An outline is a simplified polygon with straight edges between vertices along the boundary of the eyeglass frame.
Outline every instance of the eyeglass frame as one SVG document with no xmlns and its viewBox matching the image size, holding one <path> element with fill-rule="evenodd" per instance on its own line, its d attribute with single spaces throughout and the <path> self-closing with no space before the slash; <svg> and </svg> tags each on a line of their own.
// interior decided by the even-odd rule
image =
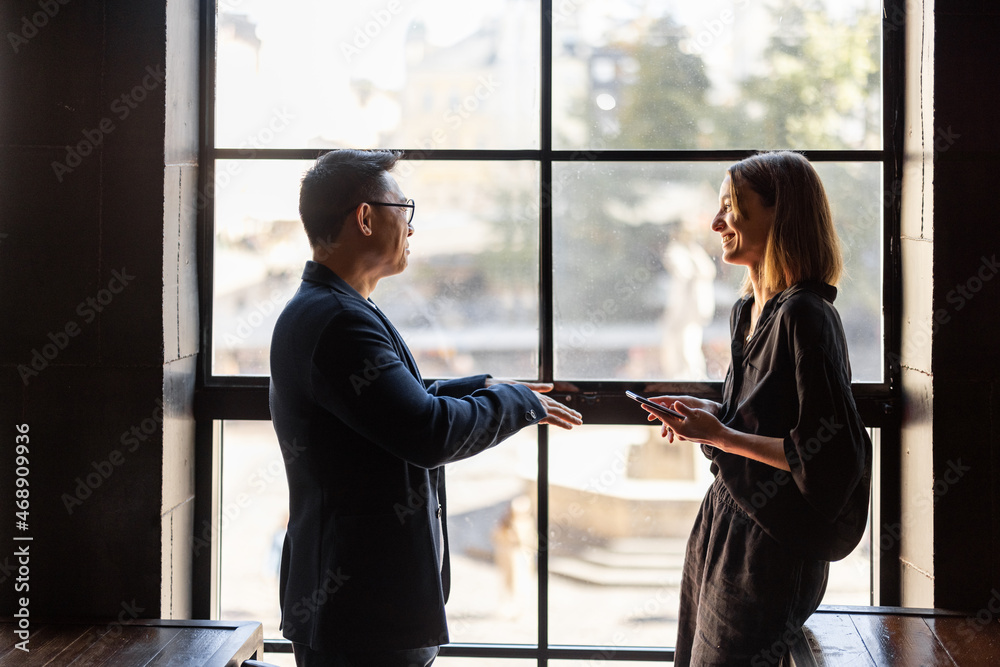
<svg viewBox="0 0 1000 667">
<path fill-rule="evenodd" d="M 415 214 L 415 202 L 412 198 L 408 198 L 404 203 L 383 202 L 371 201 L 361 202 L 349 208 L 347 212 L 356 209 L 361 203 L 365 203 L 372 205 L 407 208 L 410 210 L 406 222 L 408 226 L 412 224 L 412 221 Z"/>
</svg>

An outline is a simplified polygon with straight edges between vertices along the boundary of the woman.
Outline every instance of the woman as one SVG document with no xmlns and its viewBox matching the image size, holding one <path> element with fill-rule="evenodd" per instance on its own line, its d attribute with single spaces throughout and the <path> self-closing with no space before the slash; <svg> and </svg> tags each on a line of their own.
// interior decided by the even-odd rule
<svg viewBox="0 0 1000 667">
<path fill-rule="evenodd" d="M 775 665 L 783 660 L 803 623 L 817 608 L 825 591 L 829 562 L 847 556 L 860 541 L 867 519 L 871 470 L 871 444 L 852 397 L 847 345 L 839 316 L 833 305 L 843 264 L 825 190 L 813 167 L 798 153 L 783 151 L 758 154 L 729 168 L 720 189 L 720 207 L 711 226 L 721 237 L 723 262 L 747 267 L 742 298 L 734 305 L 730 317 L 732 360 L 723 388 L 723 403 L 686 396 L 663 396 L 652 399 L 683 414 L 684 419 L 660 417 L 664 437 L 701 443 L 716 478 L 704 500 L 688 542 L 681 593 L 675 665 Z"/>
</svg>

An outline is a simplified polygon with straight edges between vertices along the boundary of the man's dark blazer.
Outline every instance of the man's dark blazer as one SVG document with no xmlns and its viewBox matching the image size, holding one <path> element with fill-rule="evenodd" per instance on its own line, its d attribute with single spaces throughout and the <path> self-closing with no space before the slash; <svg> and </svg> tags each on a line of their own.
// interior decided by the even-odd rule
<svg viewBox="0 0 1000 667">
<path fill-rule="evenodd" d="M 449 590 L 444 464 L 478 454 L 545 416 L 541 401 L 525 386 L 504 384 L 484 388 L 485 375 L 438 382 L 426 388 L 406 344 L 384 314 L 328 268 L 309 261 L 300 287 L 278 318 L 272 338 L 270 400 L 271 415 L 284 458 L 289 488 L 289 522 L 279 570 L 283 636 L 318 650 L 393 650 L 448 643 L 444 606 Z"/>
</svg>

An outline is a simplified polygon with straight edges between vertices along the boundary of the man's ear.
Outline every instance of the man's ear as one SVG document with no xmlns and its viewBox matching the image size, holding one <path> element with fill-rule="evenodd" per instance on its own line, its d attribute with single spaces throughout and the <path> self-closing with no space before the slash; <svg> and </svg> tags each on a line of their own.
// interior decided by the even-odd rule
<svg viewBox="0 0 1000 667">
<path fill-rule="evenodd" d="M 350 219 L 351 224 L 355 225 L 361 234 L 365 236 L 370 236 L 372 232 L 372 217 L 373 207 L 366 203 L 361 203 L 355 210 Z"/>
</svg>

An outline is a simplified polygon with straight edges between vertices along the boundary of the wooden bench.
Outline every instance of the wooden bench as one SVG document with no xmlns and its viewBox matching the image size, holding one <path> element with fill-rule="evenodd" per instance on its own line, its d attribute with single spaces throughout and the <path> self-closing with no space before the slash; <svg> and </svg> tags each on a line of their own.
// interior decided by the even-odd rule
<svg viewBox="0 0 1000 667">
<path fill-rule="evenodd" d="M 129 665 L 182 665 L 194 667 L 240 667 L 245 660 L 261 657 L 263 652 L 262 626 L 257 622 L 241 622 L 151 619 L 147 620 L 38 622 L 31 625 L 27 652 L 17 649 L 16 644 L 23 640 L 14 633 L 18 625 L 10 617 L 0 620 L 0 664 L 25 666 L 69 664 L 74 659 L 74 664 Z"/>
<path fill-rule="evenodd" d="M 976 616 L 938 610 L 889 607 L 857 607 L 823 606 L 811 617 L 797 637 L 789 642 L 793 666 L 798 667 L 836 667 L 849 665 L 859 667 L 923 666 L 972 667 L 1000 666 L 1000 624 L 996 615 L 985 610 Z"/>
</svg>

